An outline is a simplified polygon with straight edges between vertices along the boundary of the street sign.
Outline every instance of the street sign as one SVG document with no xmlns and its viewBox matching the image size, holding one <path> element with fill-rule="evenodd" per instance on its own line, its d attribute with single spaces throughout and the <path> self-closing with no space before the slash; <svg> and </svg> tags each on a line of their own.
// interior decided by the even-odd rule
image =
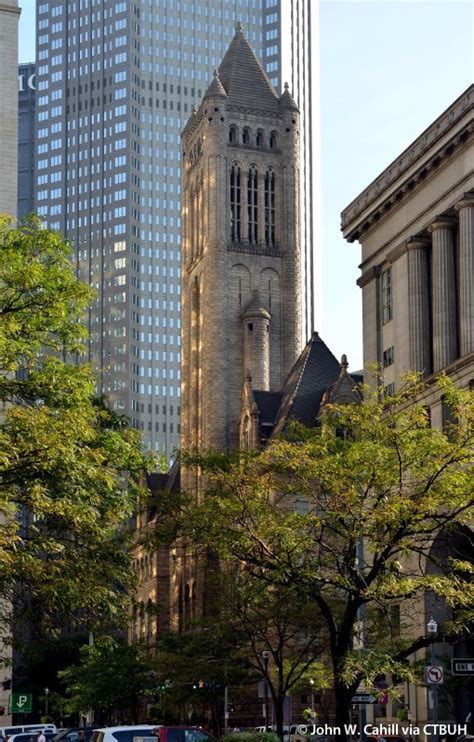
<svg viewBox="0 0 474 742">
<path fill-rule="evenodd" d="M 369 693 L 357 693 L 352 697 L 351 702 L 353 704 L 363 704 L 361 705 L 369 704 L 373 704 L 377 702 L 377 698 Z"/>
<path fill-rule="evenodd" d="M 10 699 L 10 713 L 32 713 L 32 702 L 33 698 L 32 694 L 26 693 L 12 693 Z"/>
<path fill-rule="evenodd" d="M 454 658 L 451 660 L 452 666 L 452 675 L 474 675 L 474 658 Z"/>
<path fill-rule="evenodd" d="M 426 667 L 426 677 L 427 683 L 435 685 L 442 684 L 444 679 L 444 675 L 443 666 L 438 666 L 432 665 Z"/>
</svg>

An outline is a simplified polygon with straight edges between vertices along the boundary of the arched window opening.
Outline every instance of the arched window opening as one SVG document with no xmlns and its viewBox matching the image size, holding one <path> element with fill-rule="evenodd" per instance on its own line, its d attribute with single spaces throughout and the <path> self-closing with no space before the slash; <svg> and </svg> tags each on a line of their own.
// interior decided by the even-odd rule
<svg viewBox="0 0 474 742">
<path fill-rule="evenodd" d="M 251 143 L 251 138 L 250 129 L 246 128 L 243 131 L 243 143 L 247 145 Z"/>
<path fill-rule="evenodd" d="M 235 126 L 231 126 L 229 130 L 229 143 L 234 144 L 238 143 L 238 134 L 237 129 Z"/>
<path fill-rule="evenodd" d="M 274 131 L 273 130 L 270 134 L 270 140 L 269 138 L 270 148 L 272 149 L 276 149 L 277 147 L 277 133 Z"/>
<path fill-rule="evenodd" d="M 251 165 L 248 175 L 247 190 L 248 220 L 248 242 L 255 245 L 258 241 L 258 174 L 255 166 Z"/>
<path fill-rule="evenodd" d="M 264 145 L 264 133 L 262 130 L 258 130 L 257 132 L 256 139 L 256 145 L 259 147 L 263 147 Z"/>
<path fill-rule="evenodd" d="M 248 416 L 246 416 L 243 423 L 242 434 L 242 446 L 243 450 L 249 450 L 250 446 L 250 420 Z"/>
<path fill-rule="evenodd" d="M 275 246 L 275 223 L 276 219 L 275 210 L 275 173 L 270 169 L 268 169 L 265 176 L 265 196 L 264 200 L 265 208 L 265 242 L 267 246 Z"/>
<path fill-rule="evenodd" d="M 231 238 L 233 242 L 241 242 L 241 174 L 239 165 L 234 164 L 231 169 L 230 178 L 230 194 Z"/>
</svg>

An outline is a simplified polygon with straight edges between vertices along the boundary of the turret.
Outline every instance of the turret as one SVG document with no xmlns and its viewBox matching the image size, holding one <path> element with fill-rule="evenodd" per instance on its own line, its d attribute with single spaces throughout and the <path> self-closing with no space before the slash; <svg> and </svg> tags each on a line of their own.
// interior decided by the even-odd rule
<svg viewBox="0 0 474 742">
<path fill-rule="evenodd" d="M 257 291 L 255 291 L 252 300 L 242 315 L 243 323 L 244 351 L 244 378 L 252 377 L 252 387 L 257 390 L 268 391 L 270 387 L 270 327 L 271 315 L 261 304 Z"/>
</svg>

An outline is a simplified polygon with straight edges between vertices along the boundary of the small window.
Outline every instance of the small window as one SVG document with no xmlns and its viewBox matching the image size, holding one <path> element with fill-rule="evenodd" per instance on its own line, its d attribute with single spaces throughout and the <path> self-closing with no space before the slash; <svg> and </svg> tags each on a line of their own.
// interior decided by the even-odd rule
<svg viewBox="0 0 474 742">
<path fill-rule="evenodd" d="M 248 323 L 248 330 L 250 333 L 253 332 L 253 323 Z"/>
<path fill-rule="evenodd" d="M 274 131 L 273 130 L 270 134 L 269 142 L 271 150 L 272 149 L 276 149 L 277 147 L 277 133 Z"/>
<path fill-rule="evenodd" d="M 256 138 L 256 145 L 259 147 L 263 147 L 264 145 L 264 132 L 261 130 L 260 129 L 257 133 Z"/>
<path fill-rule="evenodd" d="M 387 397 L 394 396 L 395 392 L 395 386 L 393 382 L 388 384 L 384 387 L 384 393 L 385 397 Z"/>
<path fill-rule="evenodd" d="M 231 126 L 229 130 L 229 143 L 233 144 L 237 143 L 238 139 L 238 134 L 237 129 L 235 126 Z"/>
<path fill-rule="evenodd" d="M 251 143 L 251 137 L 250 130 L 247 128 L 246 127 L 243 131 L 243 143 L 247 145 Z"/>
<path fill-rule="evenodd" d="M 389 268 L 382 272 L 382 315 L 383 325 L 392 319 L 393 313 L 392 279 L 391 268 Z"/>
<path fill-rule="evenodd" d="M 391 346 L 383 352 L 383 365 L 385 369 L 394 363 L 394 346 Z"/>
</svg>

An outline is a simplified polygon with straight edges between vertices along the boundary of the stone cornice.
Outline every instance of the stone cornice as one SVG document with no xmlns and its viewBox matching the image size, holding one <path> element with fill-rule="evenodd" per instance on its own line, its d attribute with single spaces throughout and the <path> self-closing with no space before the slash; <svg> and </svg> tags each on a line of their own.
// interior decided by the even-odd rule
<svg viewBox="0 0 474 742">
<path fill-rule="evenodd" d="M 17 4 L 15 5 L 6 5 L 5 2 L 0 2 L 0 12 L 4 11 L 5 12 L 10 12 L 19 16 L 21 13 L 21 9 Z"/>
<path fill-rule="evenodd" d="M 357 279 L 357 285 L 362 288 L 369 283 L 376 277 L 380 276 L 381 272 L 381 266 L 378 265 L 371 268 Z"/>
<path fill-rule="evenodd" d="M 259 243 L 258 245 L 246 243 L 236 243 L 232 242 L 228 244 L 227 248 L 229 252 L 234 252 L 275 257 L 279 258 L 282 257 L 282 253 L 279 248 L 278 244 L 274 247 L 268 247 L 263 243 Z"/>
<path fill-rule="evenodd" d="M 393 162 L 353 201 L 341 212 L 341 228 L 346 239 L 351 243 L 356 240 L 382 218 L 384 214 L 412 194 L 417 187 L 459 149 L 474 136 L 474 85 L 471 85 L 460 97 Z M 441 142 L 463 118 L 467 118 L 464 125 L 456 129 L 448 140 Z"/>
</svg>

